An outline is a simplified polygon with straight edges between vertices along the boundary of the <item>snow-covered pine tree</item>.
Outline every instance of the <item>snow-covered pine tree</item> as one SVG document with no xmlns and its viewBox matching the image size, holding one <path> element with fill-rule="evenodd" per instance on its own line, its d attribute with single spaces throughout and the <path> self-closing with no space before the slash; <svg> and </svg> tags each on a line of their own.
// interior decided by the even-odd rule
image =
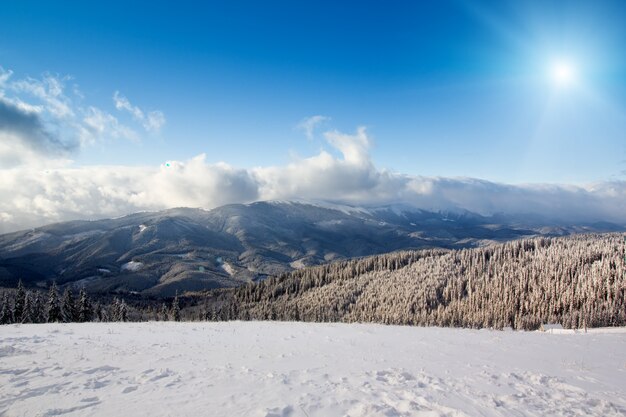
<svg viewBox="0 0 626 417">
<path fill-rule="evenodd" d="M 68 323 L 77 321 L 76 305 L 71 288 L 67 287 L 64 292 L 62 299 L 62 318 L 64 322 Z"/>
<path fill-rule="evenodd" d="M 109 310 L 105 308 L 104 307 L 101 303 L 97 302 L 96 302 L 93 309 L 94 311 L 94 317 L 97 321 L 102 322 L 107 322 L 112 320 Z"/>
<path fill-rule="evenodd" d="M 113 302 L 109 309 L 110 312 L 109 315 L 111 321 L 119 321 L 120 304 L 120 300 L 116 297 L 117 298 L 114 298 Z"/>
<path fill-rule="evenodd" d="M 172 306 L 170 314 L 170 319 L 173 321 L 180 321 L 181 317 L 180 316 L 180 308 L 178 294 L 177 292 L 172 303 Z"/>
<path fill-rule="evenodd" d="M 3 295 L 0 308 L 0 324 L 8 324 L 12 323 L 12 311 L 8 295 L 5 291 Z"/>
<path fill-rule="evenodd" d="M 13 317 L 15 322 L 21 323 L 24 315 L 24 310 L 26 298 L 26 293 L 23 284 L 19 279 L 17 289 L 15 294 L 15 298 L 13 312 Z"/>
<path fill-rule="evenodd" d="M 79 298 L 77 311 L 78 315 L 78 322 L 88 322 L 92 320 L 93 316 L 93 308 L 90 300 L 86 292 L 84 287 L 82 287 L 79 293 Z"/>
<path fill-rule="evenodd" d="M 58 322 L 62 320 L 62 315 L 59 303 L 58 291 L 56 283 L 57 282 L 53 282 L 49 290 L 47 305 L 47 322 Z"/>
<path fill-rule="evenodd" d="M 162 321 L 168 321 L 169 317 L 169 313 L 167 305 L 164 303 L 163 302 L 159 315 L 159 319 Z"/>
<path fill-rule="evenodd" d="M 21 324 L 22 323 L 33 323 L 32 295 L 28 292 L 25 292 L 23 309 L 22 316 L 20 319 Z"/>
<path fill-rule="evenodd" d="M 123 322 L 127 321 L 128 317 L 128 311 L 127 306 L 124 300 L 120 300 L 119 298 L 115 298 L 111 309 L 110 320 L 113 321 L 118 321 Z"/>
<path fill-rule="evenodd" d="M 127 305 L 124 300 L 119 301 L 118 310 L 118 321 L 125 322 L 128 320 L 128 310 Z"/>
<path fill-rule="evenodd" d="M 41 295 L 39 291 L 35 291 L 31 298 L 32 299 L 31 306 L 31 318 L 33 323 L 41 323 L 45 322 L 45 315 L 43 309 L 43 304 L 41 299 Z"/>
</svg>

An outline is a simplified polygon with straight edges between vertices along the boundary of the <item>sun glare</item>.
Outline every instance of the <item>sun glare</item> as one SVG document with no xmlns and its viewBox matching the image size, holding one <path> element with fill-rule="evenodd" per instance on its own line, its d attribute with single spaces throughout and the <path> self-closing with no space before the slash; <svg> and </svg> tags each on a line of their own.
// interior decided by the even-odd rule
<svg viewBox="0 0 626 417">
<path fill-rule="evenodd" d="M 573 64 L 569 62 L 565 61 L 557 61 L 553 62 L 550 68 L 550 77 L 552 81 L 556 86 L 561 87 L 565 87 L 570 86 L 576 82 L 576 70 Z"/>
</svg>

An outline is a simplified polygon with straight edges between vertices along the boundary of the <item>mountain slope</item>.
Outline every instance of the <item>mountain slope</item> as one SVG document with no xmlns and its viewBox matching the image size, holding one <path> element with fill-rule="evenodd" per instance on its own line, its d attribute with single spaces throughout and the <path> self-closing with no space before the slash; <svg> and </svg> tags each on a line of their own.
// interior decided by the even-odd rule
<svg viewBox="0 0 626 417">
<path fill-rule="evenodd" d="M 260 202 L 246 205 L 228 205 L 208 211 L 199 209 L 179 208 L 158 212 L 138 213 L 116 219 L 66 222 L 0 236 L 0 285 L 13 286 L 19 278 L 29 285 L 47 285 L 52 279 L 61 284 L 74 283 L 93 291 L 109 291 L 136 292 L 147 295 L 169 296 L 178 291 L 197 290 L 233 286 L 307 266 L 337 260 L 407 249 L 430 247 L 454 248 L 480 245 L 486 241 L 503 240 L 539 234 L 561 234 L 590 229 L 535 221 L 526 223 L 501 217 L 483 217 L 469 212 L 437 213 L 403 207 L 361 208 L 318 203 L 292 202 Z"/>
<path fill-rule="evenodd" d="M 416 251 L 403 251 L 312 267 L 219 293 L 208 315 L 231 319 L 367 322 L 408 325 L 537 329 L 541 323 L 559 323 L 568 328 L 626 326 L 626 272 L 624 236 L 618 233 L 577 235 L 565 237 L 525 239 L 477 248 L 458 250 L 433 249 Z"/>
</svg>

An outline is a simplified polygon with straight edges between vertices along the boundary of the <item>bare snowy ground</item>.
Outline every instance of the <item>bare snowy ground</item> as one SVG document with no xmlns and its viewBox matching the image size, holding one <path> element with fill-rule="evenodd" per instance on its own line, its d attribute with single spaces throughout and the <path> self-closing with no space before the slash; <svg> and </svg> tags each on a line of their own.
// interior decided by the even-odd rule
<svg viewBox="0 0 626 417">
<path fill-rule="evenodd" d="M 554 334 L 362 325 L 245 322 L 222 323 L 107 323 L 0 326 L 0 416 L 249 416 L 253 417 L 316 416 L 535 416 L 581 415 L 626 416 L 626 333 L 624 329 L 576 334 Z"/>
</svg>

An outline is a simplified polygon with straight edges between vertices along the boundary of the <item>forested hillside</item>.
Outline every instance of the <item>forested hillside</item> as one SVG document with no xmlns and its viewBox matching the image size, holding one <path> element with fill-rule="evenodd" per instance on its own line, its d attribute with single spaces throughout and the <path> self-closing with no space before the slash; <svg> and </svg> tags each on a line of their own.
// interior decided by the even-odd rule
<svg viewBox="0 0 626 417">
<path fill-rule="evenodd" d="M 432 250 L 400 252 L 304 269 L 259 283 L 243 286 L 224 295 L 226 299 L 218 315 L 225 318 L 320 321 L 370 322 L 415 325 L 536 329 L 541 323 L 556 322 L 572 328 L 626 325 L 626 271 L 624 259 L 624 236 L 619 234 L 593 234 L 559 238 L 541 238 L 520 240 L 481 248 L 457 250 Z"/>
</svg>

